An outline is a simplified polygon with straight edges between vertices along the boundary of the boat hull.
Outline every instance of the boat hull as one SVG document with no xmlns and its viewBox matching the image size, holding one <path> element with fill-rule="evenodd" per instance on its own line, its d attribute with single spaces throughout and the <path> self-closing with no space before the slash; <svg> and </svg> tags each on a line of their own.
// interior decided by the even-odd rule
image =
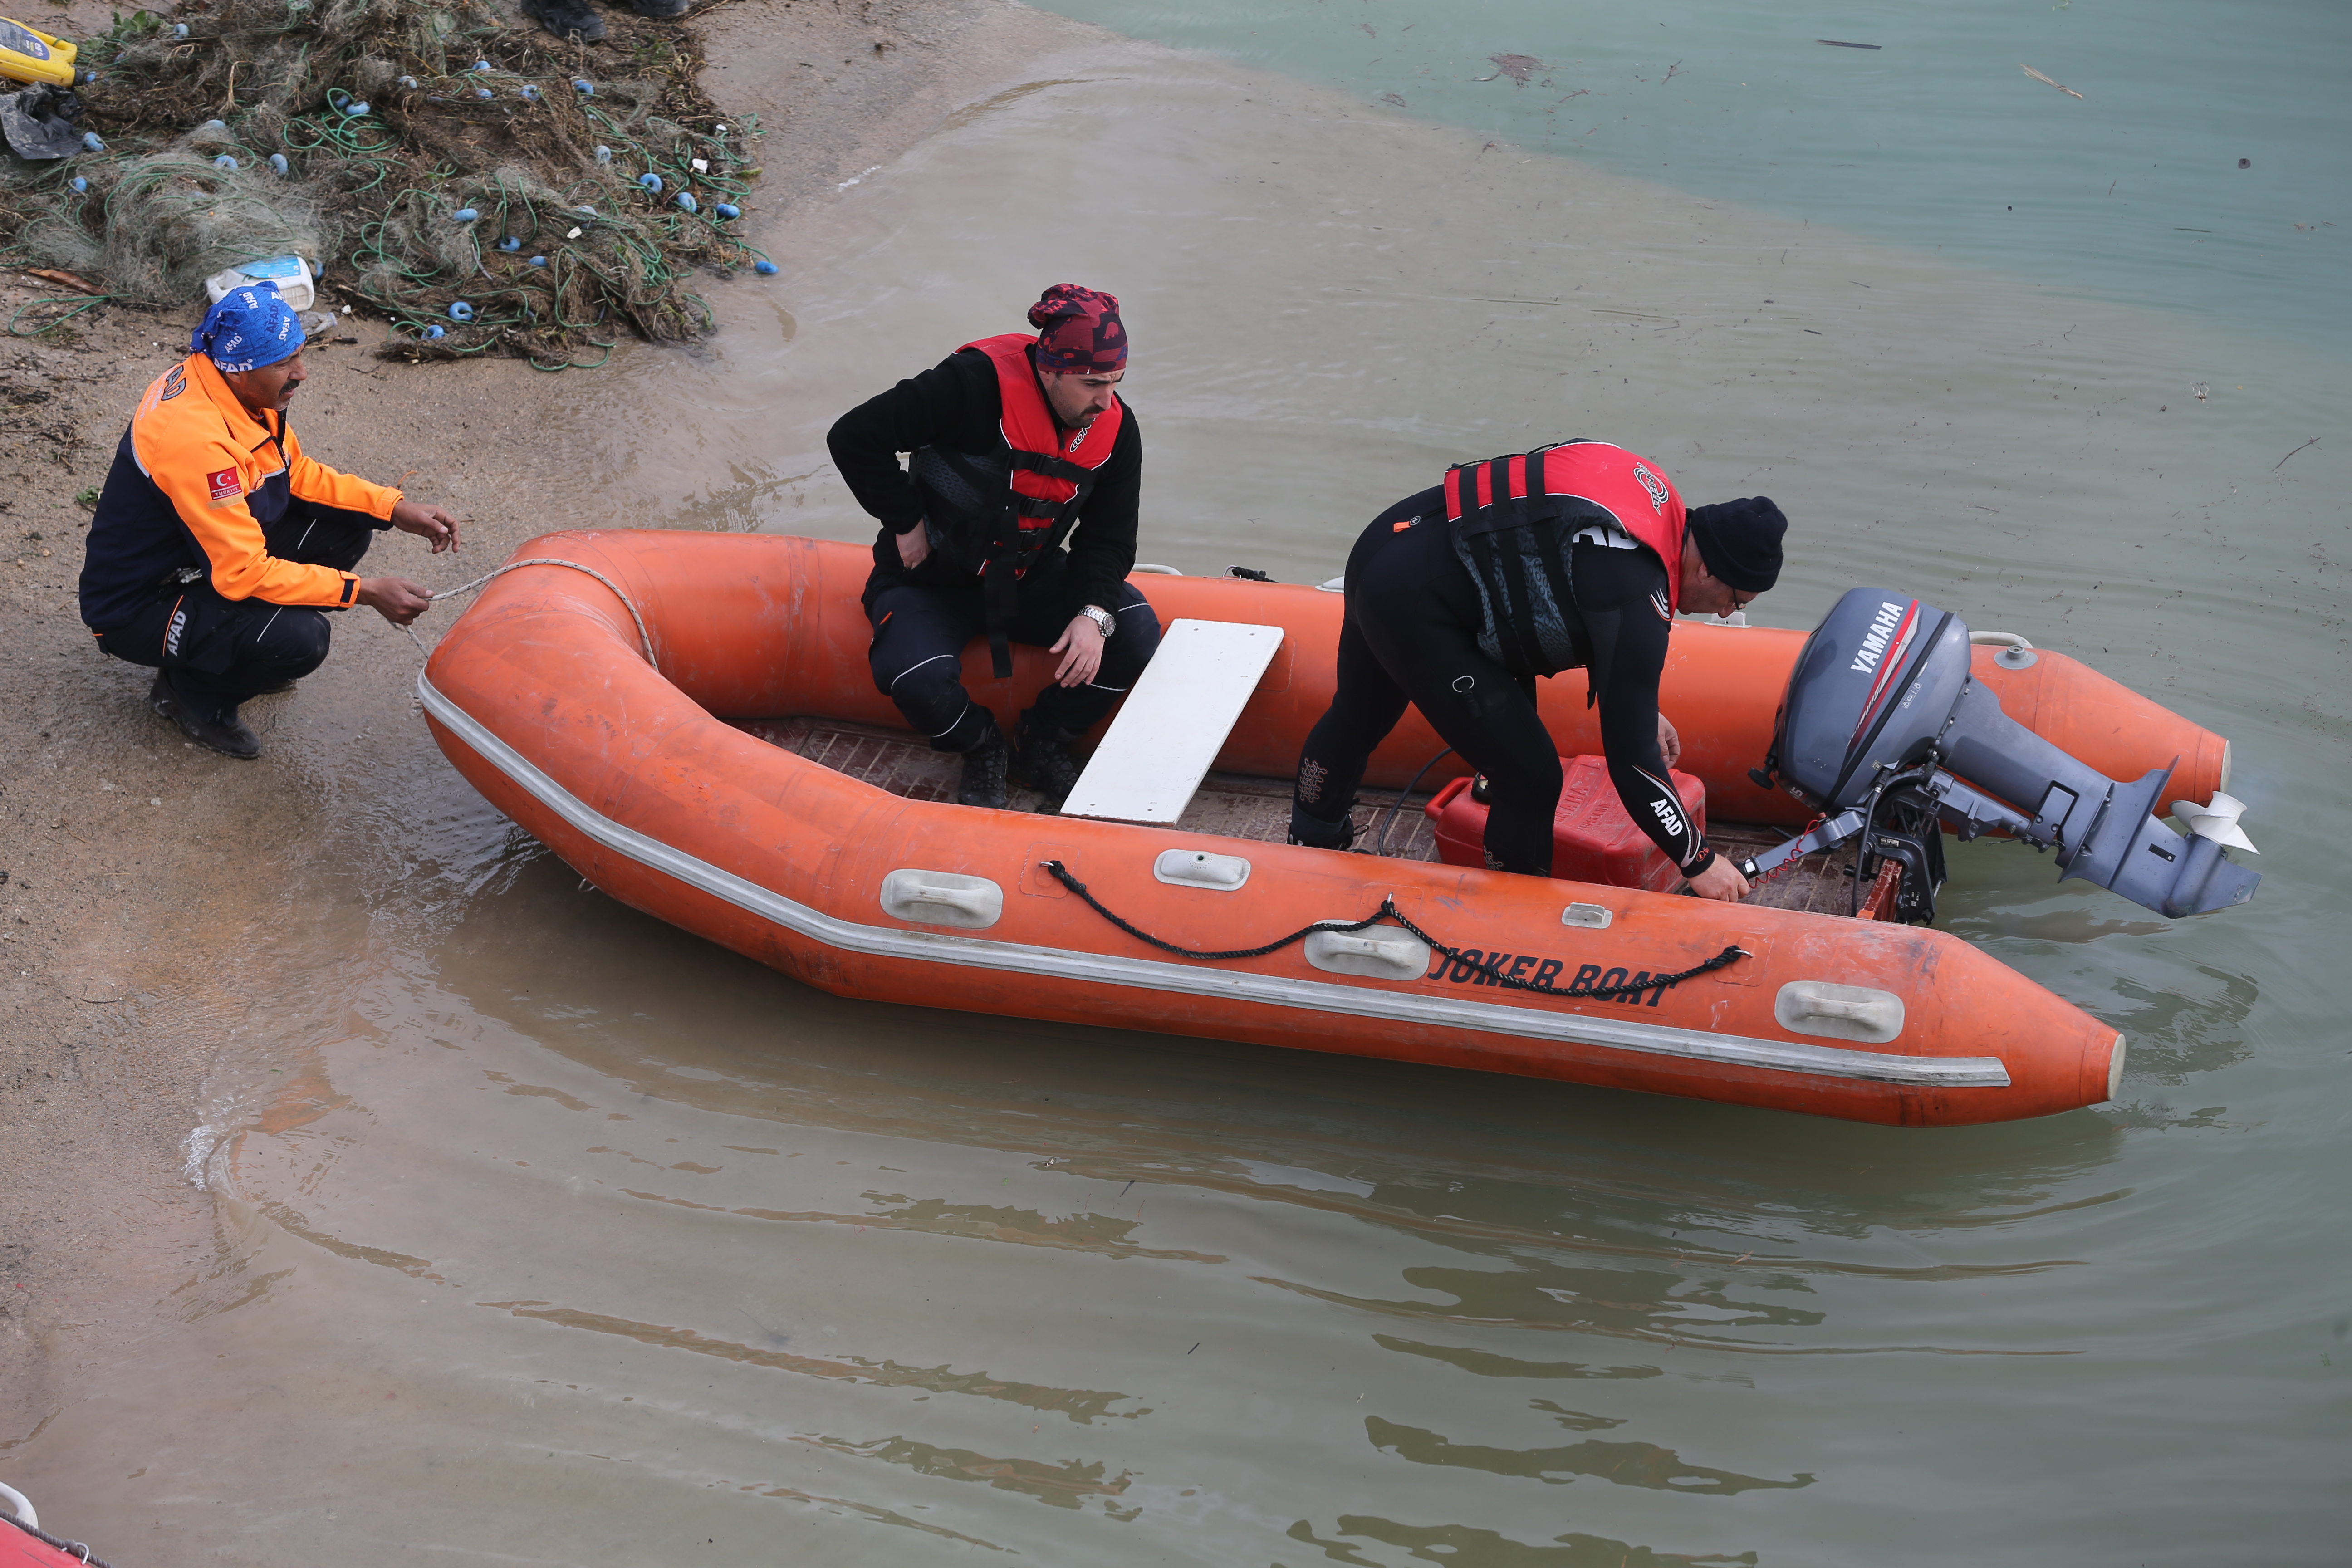
<svg viewBox="0 0 2352 1568">
<path fill-rule="evenodd" d="M 862 550 L 805 539 L 664 532 L 584 532 L 543 537 L 518 554 L 575 561 L 610 582 L 557 565 L 524 567 L 494 582 L 437 647 L 419 689 L 436 742 L 475 787 L 591 881 L 620 900 L 835 994 L 1070 1023 L 1199 1036 L 1546 1078 L 1886 1123 L 1944 1126 L 2050 1114 L 2108 1099 L 2125 1048 L 2117 1032 L 1964 942 L 1938 931 L 1181 832 L 902 799 L 768 744 L 712 716 L 800 713 L 897 726 L 866 673 Z M 1664 700 L 1718 816 L 1790 821 L 1801 808 L 1746 783 L 1801 639 L 1790 633 L 1679 626 Z M 1281 777 L 1329 700 L 1339 596 L 1281 585 L 1140 575 L 1158 613 L 1282 626 L 1286 641 L 1217 765 Z M 1362 921 L 1387 901 L 1432 939 L 1464 954 L 1381 973 L 1335 970 L 1295 942 L 1263 956 L 1198 961 L 1173 956 L 1118 931 L 1045 868 L 1057 861 L 1105 906 L 1168 943 L 1204 951 L 1255 947 L 1316 921 Z M 2155 717 L 2135 735 L 2113 720 L 2115 772 L 2181 754 L 2183 774 L 2223 765 L 2220 740 L 2147 704 Z M 996 903 L 985 925 L 900 918 L 886 908 L 893 874 L 989 884 Z M 1693 968 L 1728 947 L 1742 951 L 1726 968 L 1617 1000 L 1540 994 L 1488 983 L 1468 959 L 1559 987 L 1626 984 Z M 990 680 L 983 647 L 967 656 L 967 687 L 1009 721 L 1045 679 L 1043 654 L 1022 649 L 1011 681 Z M 1248 879 L 1232 889 L 1167 882 L 1154 868 L 1171 847 L 1247 860 Z M 1411 713 L 1376 759 L 1373 782 L 1400 785 L 1443 744 Z M 1858 1020 L 1791 1015 L 1789 989 L 1848 987 L 1891 1000 Z M 1543 708 L 1564 751 L 1584 744 L 1581 682 L 1549 681 Z M 2048 654 L 2039 662 L 2097 696 L 2099 677 Z M 1407 952 L 1412 939 L 1386 921 L 1363 933 Z M 615 587 L 643 615 L 657 669 Z"/>
</svg>

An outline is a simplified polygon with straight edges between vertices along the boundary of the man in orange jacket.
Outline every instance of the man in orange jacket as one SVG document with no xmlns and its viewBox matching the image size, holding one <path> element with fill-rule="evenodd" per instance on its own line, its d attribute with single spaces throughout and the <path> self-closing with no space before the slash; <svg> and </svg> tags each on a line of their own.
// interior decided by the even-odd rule
<svg viewBox="0 0 2352 1568">
<path fill-rule="evenodd" d="M 354 570 L 378 531 L 393 526 L 425 538 L 436 553 L 458 547 L 458 521 L 446 511 L 307 458 L 284 414 L 305 378 L 299 318 L 267 282 L 234 289 L 206 313 L 186 357 L 149 386 L 123 437 L 96 507 L 79 588 L 81 614 L 104 653 L 158 670 L 149 700 L 194 742 L 244 760 L 259 755 L 259 741 L 236 715 L 245 699 L 288 689 L 323 662 L 331 641 L 325 612 L 366 604 L 395 625 L 407 626 L 431 603 L 429 592 L 399 577 L 359 577 Z"/>
</svg>

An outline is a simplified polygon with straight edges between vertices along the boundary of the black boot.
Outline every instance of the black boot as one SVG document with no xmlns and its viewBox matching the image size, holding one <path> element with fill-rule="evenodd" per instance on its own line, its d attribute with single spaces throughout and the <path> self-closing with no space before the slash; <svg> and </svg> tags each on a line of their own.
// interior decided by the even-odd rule
<svg viewBox="0 0 2352 1568">
<path fill-rule="evenodd" d="M 1351 812 L 1336 822 L 1315 816 L 1294 800 L 1288 840 L 1291 845 L 1341 850 L 1350 848 L 1357 834 Z"/>
<path fill-rule="evenodd" d="M 961 805 L 1003 810 L 1008 804 L 1007 779 L 1009 751 L 1005 735 L 992 718 L 982 737 L 964 752 L 958 800 Z"/>
<path fill-rule="evenodd" d="M 1011 772 L 1014 780 L 1043 794 L 1056 807 L 1076 786 L 1083 769 L 1070 752 L 1068 743 L 1076 738 L 1054 726 L 1037 721 L 1033 712 L 1024 715 L 1019 727 L 1019 743 Z"/>
<path fill-rule="evenodd" d="M 199 717 L 175 694 L 166 674 L 159 670 L 148 697 L 158 714 L 173 720 L 189 739 L 209 749 L 244 761 L 257 758 L 262 749 L 257 736 L 231 712 L 225 720 L 216 721 Z"/>
<path fill-rule="evenodd" d="M 559 38 L 587 43 L 601 43 L 606 37 L 605 25 L 585 0 L 520 0 L 520 8 L 522 14 Z"/>
<path fill-rule="evenodd" d="M 689 7 L 689 0 L 627 0 L 629 9 L 640 16 L 651 19 L 664 20 L 676 18 L 684 15 Z"/>
</svg>

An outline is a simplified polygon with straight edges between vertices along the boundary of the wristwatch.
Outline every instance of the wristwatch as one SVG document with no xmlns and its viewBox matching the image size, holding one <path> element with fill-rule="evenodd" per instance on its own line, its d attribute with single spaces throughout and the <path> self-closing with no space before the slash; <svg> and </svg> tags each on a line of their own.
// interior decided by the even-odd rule
<svg viewBox="0 0 2352 1568">
<path fill-rule="evenodd" d="M 1094 623 L 1102 637 L 1107 641 L 1113 636 L 1117 629 L 1117 623 L 1113 614 L 1097 605 L 1088 605 L 1082 606 L 1080 613 Z"/>
</svg>

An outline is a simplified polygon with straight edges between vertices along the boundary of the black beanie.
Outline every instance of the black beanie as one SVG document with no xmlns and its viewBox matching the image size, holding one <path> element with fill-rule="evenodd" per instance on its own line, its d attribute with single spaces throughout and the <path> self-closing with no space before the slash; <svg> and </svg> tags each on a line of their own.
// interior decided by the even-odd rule
<svg viewBox="0 0 2352 1568">
<path fill-rule="evenodd" d="M 1686 512 L 1686 535 L 1696 543 L 1708 572 L 1738 593 L 1759 594 L 1774 586 L 1782 563 L 1781 541 L 1788 524 L 1783 512 L 1768 498 L 1755 497 L 1692 509 Z"/>
</svg>

